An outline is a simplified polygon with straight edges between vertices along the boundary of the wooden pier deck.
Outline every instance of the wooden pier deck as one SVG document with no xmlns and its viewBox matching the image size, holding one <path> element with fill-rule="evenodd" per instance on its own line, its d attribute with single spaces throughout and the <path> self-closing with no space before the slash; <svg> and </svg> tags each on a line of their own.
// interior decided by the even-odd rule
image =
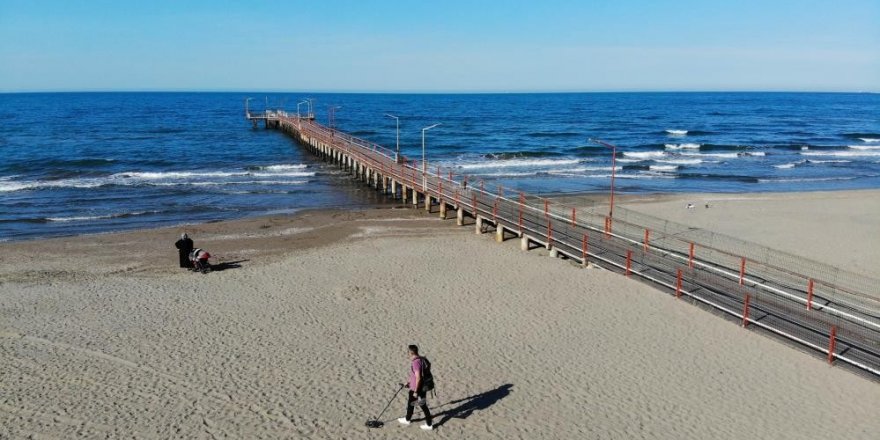
<svg viewBox="0 0 880 440">
<path fill-rule="evenodd" d="M 644 224 L 637 224 L 638 215 L 617 214 L 614 219 L 587 209 L 565 206 L 550 200 L 503 188 L 488 188 L 481 182 L 468 182 L 467 177 L 404 158 L 397 158 L 392 150 L 317 123 L 312 117 L 301 117 L 280 111 L 266 112 L 247 117 L 255 125 L 260 119 L 269 127 L 281 129 L 318 157 L 343 169 L 379 192 L 439 215 L 442 219 L 455 218 L 458 225 L 471 225 L 477 234 L 492 233 L 497 242 L 518 238 L 523 251 L 543 246 L 552 256 L 570 259 L 586 266 L 598 266 L 652 283 L 677 298 L 685 298 L 729 317 L 741 325 L 784 338 L 820 353 L 831 364 L 844 363 L 876 379 L 880 377 L 880 296 L 873 280 L 808 261 L 782 261 L 768 256 L 760 257 L 734 246 L 725 247 L 721 241 L 689 234 L 687 228 L 658 227 L 645 217 Z"/>
</svg>

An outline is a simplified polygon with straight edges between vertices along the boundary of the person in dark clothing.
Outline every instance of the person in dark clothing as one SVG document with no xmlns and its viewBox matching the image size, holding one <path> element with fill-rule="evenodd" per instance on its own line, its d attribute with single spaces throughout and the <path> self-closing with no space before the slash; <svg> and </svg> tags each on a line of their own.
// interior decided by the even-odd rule
<svg viewBox="0 0 880 440">
<path fill-rule="evenodd" d="M 426 391 L 424 390 L 422 381 L 425 368 L 425 360 L 419 354 L 417 345 L 408 345 L 408 355 L 410 359 L 410 372 L 407 383 L 409 390 L 405 417 L 398 419 L 398 422 L 404 425 L 409 425 L 411 422 L 415 406 L 419 406 L 425 417 L 425 421 L 419 428 L 426 430 L 433 430 L 432 416 L 427 405 L 426 398 Z"/>
<path fill-rule="evenodd" d="M 189 256 L 194 247 L 193 240 L 189 238 L 187 234 L 183 233 L 180 239 L 175 243 L 175 247 L 178 249 L 179 255 L 179 264 L 181 268 L 191 268 L 194 266 L 190 260 Z"/>
</svg>

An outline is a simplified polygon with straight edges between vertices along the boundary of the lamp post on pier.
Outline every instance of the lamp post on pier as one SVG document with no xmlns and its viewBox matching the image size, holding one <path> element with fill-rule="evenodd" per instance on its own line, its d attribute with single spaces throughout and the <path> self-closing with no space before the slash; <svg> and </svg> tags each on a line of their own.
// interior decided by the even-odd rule
<svg viewBox="0 0 880 440">
<path fill-rule="evenodd" d="M 396 147 L 395 162 L 398 163 L 400 162 L 400 147 L 399 140 L 400 136 L 399 117 L 389 114 L 385 114 L 385 116 L 396 119 Z"/>
<path fill-rule="evenodd" d="M 303 104 L 308 104 L 309 101 L 308 100 L 304 100 L 297 103 L 297 119 L 299 120 L 301 116 L 300 115 L 300 106 Z"/>
<path fill-rule="evenodd" d="M 249 101 L 253 98 L 249 97 L 246 97 L 245 100 L 245 105 L 246 115 L 249 119 L 250 116 L 249 109 Z"/>
<path fill-rule="evenodd" d="M 437 123 L 427 127 L 422 128 L 422 164 L 423 186 L 423 192 L 426 188 L 426 175 L 427 167 L 426 160 L 425 137 L 425 132 L 438 126 L 442 125 L 441 123 Z"/>
<path fill-rule="evenodd" d="M 334 129 L 335 121 L 335 111 L 338 109 L 342 108 L 342 106 L 338 106 L 334 105 L 332 106 L 328 106 L 328 124 L 331 129 Z"/>
<path fill-rule="evenodd" d="M 616 145 L 611 144 L 600 140 L 589 139 L 590 142 L 593 142 L 608 148 L 612 148 L 612 168 L 611 181 L 610 196 L 609 219 L 613 218 L 614 196 L 614 185 L 616 166 Z"/>
</svg>

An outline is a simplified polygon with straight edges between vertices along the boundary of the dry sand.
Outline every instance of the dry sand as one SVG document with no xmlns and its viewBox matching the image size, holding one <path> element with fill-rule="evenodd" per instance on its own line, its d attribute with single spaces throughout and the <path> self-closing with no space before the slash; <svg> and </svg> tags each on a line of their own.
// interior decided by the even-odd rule
<svg viewBox="0 0 880 440">
<path fill-rule="evenodd" d="M 0 245 L 0 438 L 184 438 L 534 438 L 787 439 L 824 438 L 874 439 L 880 431 L 880 383 L 829 365 L 814 356 L 735 325 L 638 282 L 601 270 L 581 269 L 540 251 L 521 252 L 514 241 L 501 245 L 416 210 L 377 210 L 358 212 L 311 212 L 303 215 L 207 224 L 188 229 L 199 246 L 240 267 L 204 275 L 178 270 L 173 245 L 179 228 L 18 243 Z M 369 431 L 363 423 L 380 411 L 408 372 L 405 345 L 418 342 L 433 363 L 438 385 L 437 399 L 430 399 L 438 429 L 430 433 L 396 424 L 404 405 L 400 395 L 385 415 L 386 427 Z M 842 198 L 857 218 L 876 218 L 877 210 L 865 212 L 859 198 Z M 767 230 L 785 231 L 788 218 L 763 215 Z M 662 203 L 670 203 L 670 216 L 682 209 L 671 200 L 643 206 L 663 212 Z M 773 204 L 810 203 L 792 195 Z M 844 218 L 835 230 L 853 230 Z M 693 215 L 715 215 L 713 209 Z"/>
</svg>

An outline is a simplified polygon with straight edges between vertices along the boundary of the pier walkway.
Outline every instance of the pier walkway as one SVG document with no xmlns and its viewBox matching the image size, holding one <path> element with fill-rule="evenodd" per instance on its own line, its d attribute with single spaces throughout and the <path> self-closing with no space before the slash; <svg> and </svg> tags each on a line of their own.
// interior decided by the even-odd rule
<svg viewBox="0 0 880 440">
<path fill-rule="evenodd" d="M 730 237 L 684 226 L 617 207 L 613 219 L 592 209 L 566 206 L 558 202 L 500 187 L 490 188 L 447 170 L 399 157 L 392 151 L 376 144 L 319 124 L 311 117 L 302 117 L 281 111 L 266 111 L 250 121 L 264 120 L 266 127 L 281 129 L 318 157 L 345 170 L 377 191 L 439 215 L 443 219 L 454 218 L 458 225 L 471 225 L 477 234 L 492 233 L 498 242 L 517 238 L 523 250 L 545 247 L 552 256 L 566 258 L 587 266 L 598 266 L 652 283 L 677 298 L 687 299 L 735 320 L 740 325 L 777 335 L 819 353 L 831 364 L 844 363 L 877 379 L 880 375 L 880 282 L 817 262 L 776 251 Z"/>
</svg>

